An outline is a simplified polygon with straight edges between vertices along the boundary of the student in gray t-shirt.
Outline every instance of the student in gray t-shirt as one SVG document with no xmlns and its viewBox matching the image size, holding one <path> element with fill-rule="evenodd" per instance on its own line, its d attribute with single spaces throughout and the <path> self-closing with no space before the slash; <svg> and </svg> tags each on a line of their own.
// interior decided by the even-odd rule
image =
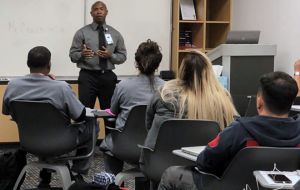
<svg viewBox="0 0 300 190">
<path fill-rule="evenodd" d="M 134 106 L 141 105 L 148 105 L 150 100 L 159 87 L 163 85 L 164 81 L 158 77 L 154 76 L 155 70 L 158 68 L 162 58 L 162 55 L 160 51 L 160 48 L 157 43 L 150 40 L 148 40 L 140 44 L 135 54 L 135 59 L 136 61 L 135 66 L 140 72 L 138 76 L 123 80 L 117 85 L 112 98 L 111 103 L 111 112 L 117 115 L 116 124 L 115 128 L 123 128 L 125 124 L 127 118 L 130 111 Z M 123 161 L 109 155 L 113 155 L 109 152 L 113 146 L 113 142 L 109 133 L 105 138 L 99 148 L 105 152 L 104 157 L 105 166 L 105 170 L 114 174 L 121 172 L 123 168 Z"/>
<path fill-rule="evenodd" d="M 70 86 L 70 85 L 63 81 L 58 81 L 54 80 L 53 76 L 49 74 L 51 67 L 50 59 L 52 54 L 50 52 L 46 47 L 39 46 L 29 50 L 27 64 L 30 69 L 30 74 L 14 79 L 9 82 L 4 95 L 2 111 L 5 115 L 10 115 L 10 103 L 14 100 L 22 100 L 45 101 L 50 103 L 56 107 L 68 120 L 81 121 L 86 120 L 86 111 L 84 106 L 77 98 Z M 96 119 L 89 119 L 89 121 L 85 128 L 78 136 L 79 145 L 84 145 L 83 147 L 77 155 L 83 155 L 88 152 L 92 142 L 91 134 L 96 124 Z M 83 174 L 87 173 L 90 166 L 89 158 L 84 160 L 74 161 L 73 164 L 72 171 L 79 174 Z M 43 185 L 49 184 L 51 176 L 44 171 L 40 173 L 42 180 L 39 187 L 44 187 Z"/>
</svg>

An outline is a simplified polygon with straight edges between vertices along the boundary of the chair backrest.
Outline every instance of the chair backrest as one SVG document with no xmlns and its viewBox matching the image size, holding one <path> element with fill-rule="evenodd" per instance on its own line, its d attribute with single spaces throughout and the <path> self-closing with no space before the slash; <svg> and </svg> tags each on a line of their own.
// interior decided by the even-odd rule
<svg viewBox="0 0 300 190">
<path fill-rule="evenodd" d="M 112 135 L 113 145 L 112 154 L 113 152 L 114 156 L 131 164 L 138 165 L 138 161 L 140 156 L 140 150 L 137 145 L 139 144 L 143 144 L 144 141 L 147 133 L 145 123 L 146 107 L 148 106 L 144 105 L 139 105 L 132 108 L 127 119 L 124 127 L 122 131 L 121 132 L 117 131 L 112 131 Z"/>
<path fill-rule="evenodd" d="M 160 128 L 155 147 L 154 151 L 144 149 L 142 154 L 144 163 L 141 163 L 141 169 L 144 174 L 150 179 L 156 182 L 159 182 L 162 174 L 166 168 L 176 165 L 195 165 L 195 163 L 186 159 L 180 157 L 173 154 L 172 151 L 176 149 L 180 149 L 182 147 L 207 145 L 207 143 L 214 139 L 220 131 L 220 128 L 217 122 L 212 121 L 194 120 L 186 120 L 172 119 L 164 122 Z"/>
<path fill-rule="evenodd" d="M 256 170 L 268 171 L 272 171 L 274 167 L 274 164 L 276 164 L 276 168 L 281 171 L 294 171 L 300 168 L 300 148 L 286 148 L 264 147 L 251 147 L 249 148 L 245 148 L 239 151 L 227 168 L 222 177 L 221 180 L 214 179 L 208 183 L 210 185 L 204 189 L 210 190 L 219 189 L 235 189 L 239 190 L 245 188 L 247 183 L 252 189 L 256 187 L 256 180 L 252 172 Z"/>
<path fill-rule="evenodd" d="M 19 132 L 20 144 L 22 149 L 28 152 L 36 155 L 40 157 L 53 157 L 61 155 L 67 153 L 76 148 L 76 143 L 77 139 L 78 131 L 77 127 L 73 127 L 68 119 L 57 109 L 52 105 L 50 103 L 37 101 L 32 101 L 16 100 L 11 102 L 10 107 L 10 111 L 13 119 L 17 124 Z"/>
</svg>

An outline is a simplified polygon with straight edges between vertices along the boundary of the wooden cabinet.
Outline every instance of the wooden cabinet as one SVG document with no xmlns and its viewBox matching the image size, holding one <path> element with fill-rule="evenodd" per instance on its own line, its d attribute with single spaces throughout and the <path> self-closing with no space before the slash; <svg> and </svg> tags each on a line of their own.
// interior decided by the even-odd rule
<svg viewBox="0 0 300 190">
<path fill-rule="evenodd" d="M 195 11 L 197 19 L 195 20 L 184 20 L 181 18 L 180 7 L 180 0 L 173 0 L 172 10 L 173 14 L 172 19 L 173 19 L 172 24 L 172 70 L 177 73 L 178 68 L 179 68 L 181 61 L 188 49 L 195 49 L 201 51 L 206 52 L 212 49 L 225 42 L 226 36 L 230 29 L 231 19 L 231 0 L 194 0 Z M 192 45 L 180 45 L 180 38 L 182 34 L 187 31 L 191 34 Z"/>
</svg>

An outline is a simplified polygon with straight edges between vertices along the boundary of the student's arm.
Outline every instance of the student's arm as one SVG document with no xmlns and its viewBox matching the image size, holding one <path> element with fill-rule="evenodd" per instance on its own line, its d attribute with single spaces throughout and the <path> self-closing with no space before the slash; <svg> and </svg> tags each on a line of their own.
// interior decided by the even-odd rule
<svg viewBox="0 0 300 190">
<path fill-rule="evenodd" d="M 86 116 L 86 111 L 85 107 L 82 111 L 81 115 L 76 119 L 75 120 L 76 122 L 80 122 L 85 120 Z"/>
<path fill-rule="evenodd" d="M 6 94 L 7 91 L 5 91 L 5 93 L 3 97 L 2 109 L 2 113 L 5 115 L 9 115 L 9 100 Z"/>
<path fill-rule="evenodd" d="M 208 144 L 205 150 L 197 157 L 197 161 L 196 161 L 198 169 L 204 172 L 209 173 L 216 175 L 220 177 L 223 173 L 230 162 L 238 151 L 243 148 L 241 141 L 237 140 L 239 135 L 239 130 L 236 130 L 236 127 L 232 127 L 230 126 L 223 130 L 215 139 L 208 143 Z"/>
<path fill-rule="evenodd" d="M 147 105 L 146 116 L 146 129 L 149 130 L 150 130 L 151 127 L 155 116 L 156 110 L 156 106 L 160 96 L 159 93 L 155 93 L 157 94 L 154 94 L 150 101 L 149 105 Z"/>
<path fill-rule="evenodd" d="M 62 98 L 64 99 L 65 109 L 67 111 L 70 118 L 75 121 L 78 121 L 85 117 L 85 107 L 79 100 L 76 96 L 71 87 L 69 84 L 65 83 L 67 85 L 62 88 Z"/>
<path fill-rule="evenodd" d="M 4 115 L 8 115 L 10 114 L 9 111 L 10 98 L 8 97 L 10 97 L 11 81 L 9 81 L 7 86 L 5 92 L 3 96 L 2 108 L 2 112 Z"/>
<path fill-rule="evenodd" d="M 121 92 L 122 93 L 120 88 L 120 84 L 121 83 L 117 84 L 115 89 L 111 100 L 111 104 L 110 111 L 115 115 L 117 115 L 118 114 L 120 110 L 119 111 L 121 100 L 122 102 L 122 96 Z M 128 98 L 130 98 L 129 96 Z"/>
</svg>

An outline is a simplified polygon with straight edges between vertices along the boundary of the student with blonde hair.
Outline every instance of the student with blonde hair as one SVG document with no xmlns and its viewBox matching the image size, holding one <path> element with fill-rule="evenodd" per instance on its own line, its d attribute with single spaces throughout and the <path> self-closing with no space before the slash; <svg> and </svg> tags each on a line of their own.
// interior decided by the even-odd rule
<svg viewBox="0 0 300 190">
<path fill-rule="evenodd" d="M 149 131 L 145 143 L 146 147 L 154 148 L 159 129 L 163 121 L 171 118 L 194 119 L 212 120 L 218 122 L 222 130 L 223 129 L 234 120 L 234 117 L 237 113 L 231 99 L 231 97 L 227 90 L 220 84 L 215 75 L 212 68 L 212 64 L 208 57 L 202 52 L 191 51 L 186 54 L 181 63 L 179 71 L 178 78 L 167 82 L 165 84 L 160 90 L 152 99 L 150 104 L 147 109 L 146 125 Z"/>
</svg>

